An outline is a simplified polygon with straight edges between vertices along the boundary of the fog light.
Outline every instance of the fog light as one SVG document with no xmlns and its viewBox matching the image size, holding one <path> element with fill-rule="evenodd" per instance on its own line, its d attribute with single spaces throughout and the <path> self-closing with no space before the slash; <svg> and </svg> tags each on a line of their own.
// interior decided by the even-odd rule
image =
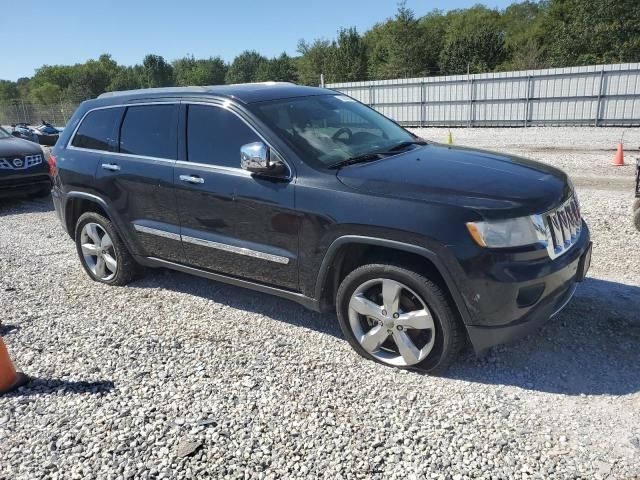
<svg viewBox="0 0 640 480">
<path fill-rule="evenodd" d="M 517 300 L 517 305 L 521 308 L 528 307 L 534 304 L 539 300 L 543 293 L 545 288 L 545 284 L 538 284 L 530 286 L 521 288 L 518 293 Z"/>
</svg>

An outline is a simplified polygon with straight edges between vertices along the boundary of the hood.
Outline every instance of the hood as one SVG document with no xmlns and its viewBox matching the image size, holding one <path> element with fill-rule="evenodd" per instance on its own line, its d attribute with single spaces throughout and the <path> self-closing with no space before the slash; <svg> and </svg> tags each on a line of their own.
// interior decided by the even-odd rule
<svg viewBox="0 0 640 480">
<path fill-rule="evenodd" d="M 15 156 L 20 156 L 38 154 L 42 154 L 43 152 L 41 148 L 38 144 L 12 136 L 7 138 L 0 138 L 0 158 L 7 158 Z"/>
<path fill-rule="evenodd" d="M 374 194 L 398 197 L 436 203 L 443 203 L 473 209 L 487 218 L 509 217 L 545 212 L 555 207 L 570 194 L 571 187 L 564 172 L 551 166 L 520 157 L 468 148 L 431 143 L 401 154 L 369 163 L 352 165 L 339 170 L 338 177 L 342 183 L 352 188 Z"/>
</svg>

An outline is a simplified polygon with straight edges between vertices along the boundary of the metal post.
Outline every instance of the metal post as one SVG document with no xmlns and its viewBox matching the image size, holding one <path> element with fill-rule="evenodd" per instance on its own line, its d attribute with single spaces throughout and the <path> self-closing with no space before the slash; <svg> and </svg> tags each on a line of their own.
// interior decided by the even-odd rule
<svg viewBox="0 0 640 480">
<path fill-rule="evenodd" d="M 25 105 L 24 100 L 23 98 L 21 101 L 23 113 L 23 120 L 26 124 L 28 122 L 27 117 Z"/>
<path fill-rule="evenodd" d="M 369 105 L 371 108 L 375 108 L 374 92 L 373 85 L 370 84 L 369 87 Z"/>
<path fill-rule="evenodd" d="M 529 109 L 531 93 L 531 76 L 529 75 L 527 76 L 526 93 L 526 101 L 525 108 L 524 121 L 524 125 L 525 129 L 528 125 L 529 121 Z"/>
<path fill-rule="evenodd" d="M 426 84 L 423 80 L 421 83 L 420 90 L 420 127 L 424 127 L 424 125 L 426 118 Z"/>
<path fill-rule="evenodd" d="M 600 72 L 600 78 L 598 90 L 598 94 L 597 103 L 594 122 L 594 127 L 598 127 L 601 105 L 601 101 L 603 93 L 604 79 L 604 68 L 602 68 Z"/>
<path fill-rule="evenodd" d="M 472 123 L 473 115 L 473 101 L 474 97 L 473 92 L 473 80 L 471 76 L 469 74 L 469 115 L 468 122 L 467 126 L 470 127 Z"/>
</svg>

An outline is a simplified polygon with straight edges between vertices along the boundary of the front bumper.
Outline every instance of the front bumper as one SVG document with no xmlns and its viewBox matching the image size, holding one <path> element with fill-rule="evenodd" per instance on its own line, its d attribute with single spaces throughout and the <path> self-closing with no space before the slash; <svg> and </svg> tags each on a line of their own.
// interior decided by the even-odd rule
<svg viewBox="0 0 640 480">
<path fill-rule="evenodd" d="M 482 279 L 476 278 L 470 281 L 471 297 L 465 296 L 472 315 L 472 323 L 466 325 L 468 334 L 475 351 L 479 353 L 496 345 L 512 342 L 527 335 L 539 327 L 560 311 L 571 299 L 575 291 L 577 282 L 582 281 L 589 266 L 591 242 L 588 228 L 584 222 L 580 238 L 570 250 L 556 259 L 534 257 L 529 259 L 525 253 L 521 259 L 517 254 L 506 259 L 495 256 L 487 264 Z"/>
<path fill-rule="evenodd" d="M 28 195 L 41 192 L 45 189 L 51 189 L 52 184 L 48 174 L 31 174 L 29 175 L 0 176 L 0 198 L 6 198 L 21 195 Z"/>
</svg>

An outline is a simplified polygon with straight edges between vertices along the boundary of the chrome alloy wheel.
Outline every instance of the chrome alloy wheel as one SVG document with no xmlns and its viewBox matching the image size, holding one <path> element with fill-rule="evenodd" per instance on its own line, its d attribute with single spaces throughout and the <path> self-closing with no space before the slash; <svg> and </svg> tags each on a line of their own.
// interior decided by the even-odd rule
<svg viewBox="0 0 640 480">
<path fill-rule="evenodd" d="M 432 350 L 436 334 L 433 316 L 424 301 L 413 291 L 402 283 L 389 279 L 377 278 L 365 282 L 356 289 L 350 298 L 348 311 L 350 326 L 355 337 L 365 351 L 383 363 L 395 366 L 411 366 L 422 362 Z"/>
<path fill-rule="evenodd" d="M 109 281 L 115 276 L 117 269 L 117 259 L 113 245 L 112 240 L 106 231 L 98 223 L 88 223 L 82 228 L 80 240 L 83 257 L 86 264 L 93 274 L 101 280 L 105 281 Z"/>
</svg>

